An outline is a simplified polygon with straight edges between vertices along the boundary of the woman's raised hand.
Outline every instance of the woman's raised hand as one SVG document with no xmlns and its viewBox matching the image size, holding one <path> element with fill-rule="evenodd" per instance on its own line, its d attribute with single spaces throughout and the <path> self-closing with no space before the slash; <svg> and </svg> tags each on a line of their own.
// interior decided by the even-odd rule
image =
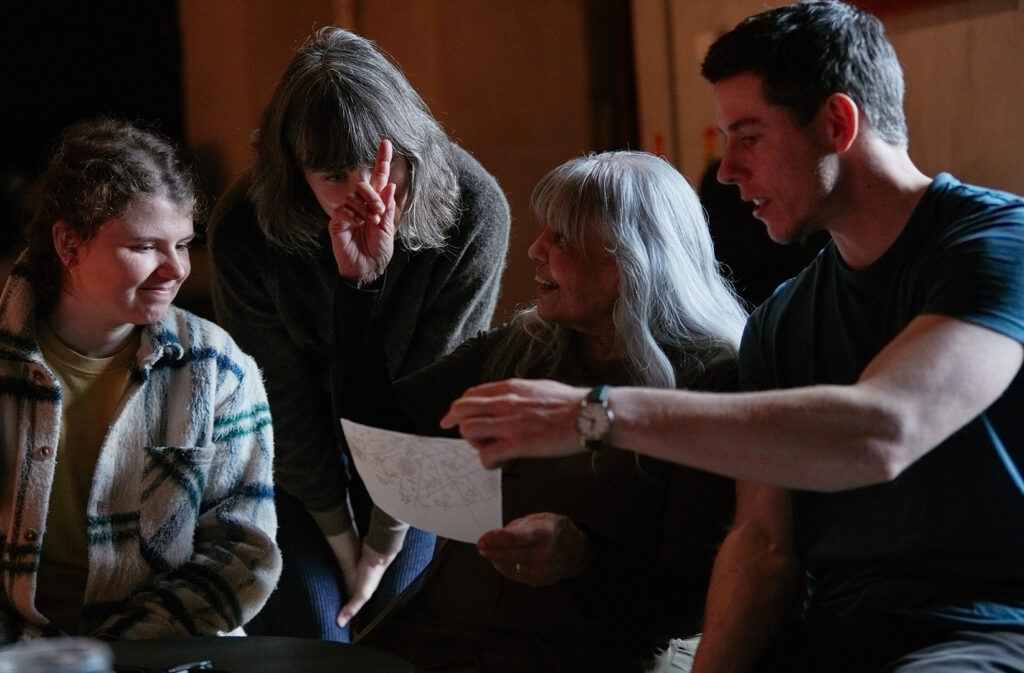
<svg viewBox="0 0 1024 673">
<path fill-rule="evenodd" d="M 335 210 L 328 225 L 332 248 L 340 276 L 360 286 L 373 282 L 383 274 L 393 254 L 396 228 L 396 184 L 389 182 L 392 157 L 392 146 L 390 140 L 384 139 L 380 143 L 372 170 L 365 177 Z"/>
</svg>

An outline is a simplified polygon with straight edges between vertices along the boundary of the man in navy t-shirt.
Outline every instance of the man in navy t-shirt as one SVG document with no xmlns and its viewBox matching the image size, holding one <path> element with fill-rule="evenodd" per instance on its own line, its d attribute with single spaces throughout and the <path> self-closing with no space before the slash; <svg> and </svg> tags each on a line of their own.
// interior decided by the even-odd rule
<svg viewBox="0 0 1024 673">
<path fill-rule="evenodd" d="M 782 287 L 752 314 L 741 348 L 741 379 L 748 393 L 718 394 L 616 387 L 603 399 L 608 420 L 598 441 L 573 422 L 579 412 L 594 415 L 585 390 L 548 382 L 505 381 L 472 388 L 454 405 L 442 423 L 457 426 L 490 467 L 514 458 L 562 455 L 606 443 L 739 478 L 736 520 L 718 555 L 694 672 L 753 671 L 779 673 L 1024 671 L 1024 288 L 1024 199 L 961 183 L 948 174 L 927 177 L 910 161 L 903 107 L 903 73 L 878 19 L 841 2 L 802 2 L 750 17 L 711 45 L 702 72 L 713 85 L 717 120 L 726 142 L 718 179 L 735 185 L 776 242 L 796 243 L 825 230 L 832 239 L 810 266 Z"/>
</svg>

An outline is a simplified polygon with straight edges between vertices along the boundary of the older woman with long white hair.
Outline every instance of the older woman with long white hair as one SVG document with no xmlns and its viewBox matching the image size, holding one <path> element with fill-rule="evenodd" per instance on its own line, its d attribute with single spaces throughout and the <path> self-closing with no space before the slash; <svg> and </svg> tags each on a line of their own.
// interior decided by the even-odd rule
<svg viewBox="0 0 1024 673">
<path fill-rule="evenodd" d="M 442 360 L 392 383 L 378 348 L 381 317 L 375 310 L 376 281 L 345 284 L 353 300 L 343 303 L 334 323 L 347 334 L 344 344 L 353 366 L 341 371 L 335 387 L 350 418 L 377 426 L 440 435 L 439 421 L 452 401 L 471 385 L 511 377 L 548 378 L 593 388 L 579 416 L 580 441 L 592 451 L 560 460 L 511 462 L 502 469 L 505 527 L 485 533 L 474 545 L 447 540 L 416 594 L 400 599 L 392 613 L 362 637 L 362 642 L 400 654 L 429 671 L 654 671 L 687 669 L 693 642 L 701 627 L 703 601 L 713 558 L 732 514 L 732 483 L 726 479 L 609 447 L 604 440 L 608 417 L 602 402 L 607 384 L 727 390 L 734 386 L 736 352 L 746 315 L 730 286 L 720 273 L 699 200 L 683 176 L 663 159 L 642 152 L 614 151 L 572 159 L 543 178 L 533 192 L 533 211 L 542 231 L 528 250 L 536 267 L 537 301 L 505 324 L 468 341 Z M 383 179 L 352 196 L 341 229 L 346 237 L 362 236 L 371 250 L 385 250 L 394 225 L 372 215 L 391 212 L 393 198 Z M 380 161 L 377 175 L 386 175 L 386 162 Z"/>
</svg>

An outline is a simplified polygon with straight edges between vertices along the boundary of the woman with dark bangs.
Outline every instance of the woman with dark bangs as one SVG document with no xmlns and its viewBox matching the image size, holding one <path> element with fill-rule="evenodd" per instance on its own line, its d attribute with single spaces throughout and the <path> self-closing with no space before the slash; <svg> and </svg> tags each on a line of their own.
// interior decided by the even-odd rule
<svg viewBox="0 0 1024 673">
<path fill-rule="evenodd" d="M 491 324 L 507 250 L 510 218 L 507 202 L 497 183 L 476 160 L 450 140 L 399 70 L 368 41 L 339 28 L 322 28 L 299 49 L 276 88 L 253 139 L 256 155 L 252 168 L 222 198 L 209 223 L 216 317 L 263 369 L 274 419 L 276 447 L 275 479 L 284 567 L 281 583 L 262 614 L 247 629 L 250 633 L 303 636 L 348 641 L 348 623 L 379 586 L 384 602 L 417 575 L 433 554 L 434 538 L 374 511 L 350 464 L 332 393 L 332 359 L 339 336 L 330 324 L 340 278 L 332 249 L 350 244 L 337 231 L 338 214 L 361 183 L 380 181 L 372 172 L 375 164 L 388 164 L 394 185 L 396 234 L 393 257 L 384 269 L 367 269 L 357 275 L 367 278 L 382 273 L 379 284 L 388 325 L 382 336 L 390 372 L 399 377 L 431 362 Z M 365 617 L 373 614 L 373 603 L 362 609 Z"/>
</svg>

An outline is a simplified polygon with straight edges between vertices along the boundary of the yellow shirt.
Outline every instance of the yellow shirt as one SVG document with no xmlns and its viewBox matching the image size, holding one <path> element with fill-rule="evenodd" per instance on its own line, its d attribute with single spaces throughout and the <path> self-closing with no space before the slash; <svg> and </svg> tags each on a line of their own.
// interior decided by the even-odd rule
<svg viewBox="0 0 1024 673">
<path fill-rule="evenodd" d="M 58 378 L 63 393 L 60 438 L 58 443 L 53 487 L 51 492 L 37 582 L 36 607 L 51 621 L 69 634 L 77 634 L 88 570 L 88 549 L 86 513 L 96 461 L 129 380 L 132 360 L 139 347 L 139 331 L 121 351 L 110 357 L 96 359 L 83 356 L 64 344 L 44 322 L 40 321 L 37 327 L 39 342 L 45 361 Z"/>
</svg>

